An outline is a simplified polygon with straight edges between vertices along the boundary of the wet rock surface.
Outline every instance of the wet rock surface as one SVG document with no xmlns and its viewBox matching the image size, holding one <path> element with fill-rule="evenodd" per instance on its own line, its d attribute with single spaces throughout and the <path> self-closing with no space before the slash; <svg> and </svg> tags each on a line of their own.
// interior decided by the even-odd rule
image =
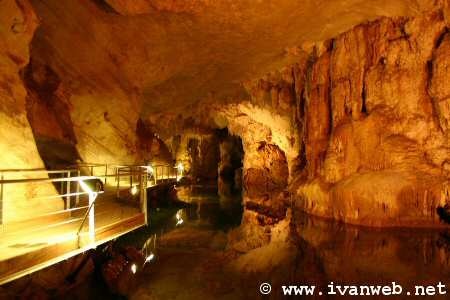
<svg viewBox="0 0 450 300">
<path fill-rule="evenodd" d="M 186 167 L 208 179 L 216 180 L 219 151 L 208 143 L 215 144 L 214 130 L 227 128 L 231 135 L 240 136 L 244 153 L 242 175 L 250 208 L 262 212 L 258 222 L 276 224 L 277 220 L 263 220 L 267 214 L 266 207 L 283 212 L 287 197 L 299 209 L 318 215 L 357 224 L 382 226 L 405 225 L 441 225 L 436 209 L 449 202 L 449 94 L 447 85 L 449 1 L 349 1 L 320 4 L 318 9 L 315 1 L 300 3 L 272 1 L 253 3 L 246 1 L 100 1 L 11 1 L 2 1 L 2 19 L 1 90 L 5 100 L 2 109 L 5 115 L 4 138 L 5 166 L 42 167 L 66 163 L 79 159 L 86 162 L 130 164 L 143 162 L 156 157 L 162 162 L 187 161 Z M 201 153 L 196 163 L 189 163 L 189 151 Z M 196 139 L 200 144 L 189 147 L 190 141 Z M 31 149 L 29 158 L 24 156 L 25 149 Z M 53 148 L 65 154 L 51 153 Z M 386 197 L 376 194 L 382 189 Z"/>
<path fill-rule="evenodd" d="M 446 24 L 441 11 L 436 10 L 415 18 L 386 18 L 360 26 L 335 38 L 324 53 L 314 60 L 311 69 L 310 91 L 306 90 L 310 102 L 306 106 L 306 125 L 305 138 L 308 179 L 307 184 L 299 183 L 295 189 L 299 207 L 308 212 L 353 223 L 378 226 L 399 225 L 424 225 L 441 224 L 435 209 L 449 200 L 447 191 L 448 175 L 443 167 L 450 154 L 448 134 L 442 113 L 445 109 L 445 92 L 440 85 L 441 68 L 445 68 L 445 61 L 440 58 L 440 49 L 445 47 Z"/>
<path fill-rule="evenodd" d="M 322 286 L 330 280 L 364 284 L 398 280 L 407 285 L 432 284 L 449 277 L 449 235 L 447 231 L 450 199 L 450 90 L 449 86 L 450 8 L 449 0 L 429 1 L 242 1 L 52 0 L 0 0 L 0 134 L 1 168 L 53 168 L 78 161 L 116 164 L 180 163 L 190 183 L 219 183 L 223 196 L 243 189 L 242 207 L 225 215 L 219 212 L 231 203 L 198 202 L 185 212 L 195 226 L 179 226 L 162 236 L 157 260 L 146 268 L 135 291 L 125 280 L 122 288 L 112 276 L 110 288 L 119 287 L 135 299 L 205 298 L 246 299 L 259 298 L 259 284 L 265 281 L 273 283 L 275 300 L 283 283 L 305 282 Z M 25 201 L 2 201 L 2 211 L 14 211 L 2 217 L 1 223 L 18 220 L 24 215 L 38 214 L 61 209 L 63 205 L 30 200 L 38 194 L 57 194 L 50 184 L 39 189 L 32 186 L 10 192 Z M 59 286 L 53 275 L 43 272 L 41 279 L 17 282 L 16 288 L 26 297 L 45 297 L 42 285 Z M 353 224 L 377 227 L 389 226 L 444 227 L 436 230 L 369 230 L 303 216 L 300 212 Z M 221 138 L 221 130 L 238 141 L 226 145 Z M 244 154 L 237 159 L 231 158 L 234 147 Z M 161 205 L 156 196 L 149 199 L 154 209 Z M 232 220 L 236 221 L 225 229 L 214 226 Z M 80 289 L 81 298 L 92 291 L 90 286 Z M 232 219 L 244 209 L 241 221 Z M 64 272 L 72 267 L 63 263 Z M 126 266 L 119 258 L 117 265 Z M 240 223 L 239 227 L 223 232 Z"/>
</svg>

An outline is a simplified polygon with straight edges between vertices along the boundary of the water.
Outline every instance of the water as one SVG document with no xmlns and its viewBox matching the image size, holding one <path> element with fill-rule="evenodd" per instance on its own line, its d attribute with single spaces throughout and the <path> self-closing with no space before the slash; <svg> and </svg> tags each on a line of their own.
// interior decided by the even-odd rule
<svg viewBox="0 0 450 300">
<path fill-rule="evenodd" d="M 347 225 L 310 216 L 296 211 L 293 218 L 293 244 L 268 246 L 235 256 L 228 256 L 225 244 L 227 231 L 238 226 L 242 216 L 242 200 L 239 196 L 233 197 L 219 197 L 214 189 L 209 190 L 195 189 L 179 189 L 179 198 L 189 204 L 182 207 L 170 207 L 151 212 L 153 223 L 149 228 L 136 231 L 122 238 L 119 242 L 128 245 L 142 246 L 147 240 L 156 234 L 158 243 L 155 250 L 156 260 L 149 263 L 141 276 L 130 299 L 167 299 L 171 298 L 186 299 L 210 298 L 221 299 L 260 299 L 259 284 L 263 282 L 271 282 L 273 287 L 272 299 L 281 299 L 281 284 L 302 284 L 317 285 L 322 291 L 327 291 L 327 285 L 332 282 L 336 285 L 371 285 L 396 283 L 401 285 L 405 291 L 414 291 L 415 285 L 436 286 L 440 281 L 450 289 L 450 232 L 442 229 L 419 229 L 415 228 L 393 229 L 377 229 Z M 216 247 L 211 244 L 219 244 L 223 246 Z M 223 242 L 216 243 L 212 240 L 219 240 Z M 405 294 L 401 298 L 408 298 Z M 343 299 L 347 297 L 333 297 Z"/>
<path fill-rule="evenodd" d="M 415 285 L 435 286 L 440 282 L 446 285 L 450 291 L 450 232 L 442 229 L 424 229 L 412 228 L 380 229 L 348 225 L 318 218 L 297 212 L 294 216 L 294 233 L 301 242 L 289 247 L 286 261 L 280 260 L 279 266 L 268 264 L 267 270 L 253 272 L 252 278 L 240 273 L 241 278 L 229 278 L 230 274 L 214 280 L 224 281 L 231 286 L 235 285 L 235 298 L 257 298 L 257 284 L 263 280 L 271 281 L 276 285 L 293 283 L 318 285 L 325 290 L 330 282 L 345 285 L 371 285 L 396 283 L 401 285 L 405 291 L 415 291 Z M 190 205 L 177 211 L 161 228 L 162 237 L 177 229 L 203 231 L 225 231 L 239 225 L 242 214 L 241 199 L 218 197 L 214 190 L 209 192 L 188 190 L 180 193 L 180 199 L 189 203 Z M 277 252 L 269 251 L 258 251 L 257 256 L 276 261 Z M 256 292 L 241 294 L 236 291 L 244 289 Z M 177 225 L 177 216 L 183 219 L 183 223 Z M 242 262 L 248 263 L 252 261 L 251 255 L 245 254 L 251 258 Z M 281 257 L 284 250 L 277 247 Z M 231 296 L 216 294 L 218 298 Z M 196 286 L 198 282 L 192 282 L 191 287 Z M 280 292 L 279 288 L 274 288 L 275 293 Z M 190 255 L 197 255 L 195 251 Z M 186 248 L 191 246 L 187 243 Z M 242 282 L 246 282 L 244 287 Z"/>
<path fill-rule="evenodd" d="M 225 196 L 219 196 L 214 188 L 207 190 L 201 189 L 188 189 L 179 191 L 178 196 L 181 200 L 189 205 L 177 212 L 181 216 L 188 226 L 210 228 L 224 231 L 237 226 L 240 224 L 242 216 L 242 199 L 241 195 Z"/>
<path fill-rule="evenodd" d="M 406 286 L 422 285 L 435 285 L 440 281 L 448 285 L 450 276 L 450 236 L 447 230 L 407 228 L 401 229 L 376 229 L 347 225 L 335 222 L 326 221 L 299 213 L 296 219 L 296 226 L 298 234 L 312 247 L 318 256 L 327 280 L 342 283 L 368 284 L 396 282 Z"/>
<path fill-rule="evenodd" d="M 157 242 L 163 236 L 176 229 L 187 228 L 194 228 L 200 230 L 215 230 L 225 232 L 232 228 L 239 226 L 242 216 L 242 196 L 239 194 L 228 196 L 219 196 L 217 192 L 217 187 L 193 186 L 189 187 L 178 187 L 178 191 L 177 196 L 181 202 L 168 206 L 164 206 L 153 209 L 149 209 L 149 226 L 138 229 L 120 238 L 117 242 L 117 246 L 133 246 L 140 249 L 152 239 L 153 248 L 159 246 L 154 243 L 154 238 Z"/>
</svg>

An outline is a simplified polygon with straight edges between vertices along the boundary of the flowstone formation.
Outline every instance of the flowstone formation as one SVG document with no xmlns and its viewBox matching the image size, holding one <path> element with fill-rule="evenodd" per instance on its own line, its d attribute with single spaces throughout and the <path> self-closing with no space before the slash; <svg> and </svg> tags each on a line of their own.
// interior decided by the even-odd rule
<svg viewBox="0 0 450 300">
<path fill-rule="evenodd" d="M 322 53 L 316 55 L 307 72 L 307 78 L 303 95 L 305 154 L 306 159 L 305 180 L 298 181 L 292 187 L 298 207 L 313 214 L 358 224 L 382 226 L 397 225 L 430 225 L 441 223 L 436 209 L 449 201 L 449 176 L 450 146 L 447 123 L 450 100 L 445 90 L 442 71 L 449 62 L 441 56 L 448 43 L 447 33 L 448 21 L 446 12 L 438 8 L 415 18 L 385 18 L 359 26 L 327 42 Z"/>
<path fill-rule="evenodd" d="M 271 73 L 260 79 L 248 81 L 245 85 L 249 98 L 236 104 L 210 106 L 195 113 L 198 123 L 213 127 L 227 127 L 231 133 L 241 137 L 245 154 L 243 162 L 244 201 L 245 209 L 243 223 L 274 224 L 284 218 L 286 208 L 305 211 L 309 213 L 350 223 L 374 226 L 433 226 L 444 225 L 436 210 L 449 202 L 450 148 L 448 123 L 450 99 L 447 91 L 448 59 L 446 55 L 449 46 L 448 27 L 448 6 L 438 6 L 415 17 L 383 18 L 359 25 L 333 39 L 315 44 L 309 51 L 300 53 L 296 64 Z"/>
</svg>

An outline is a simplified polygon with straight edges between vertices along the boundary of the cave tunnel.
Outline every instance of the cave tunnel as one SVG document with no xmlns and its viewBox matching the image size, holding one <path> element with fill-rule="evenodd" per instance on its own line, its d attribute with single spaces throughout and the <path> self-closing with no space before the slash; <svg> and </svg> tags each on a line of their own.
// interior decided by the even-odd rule
<svg viewBox="0 0 450 300">
<path fill-rule="evenodd" d="M 450 248 L 450 32 L 450 2 L 409 0 L 376 1 L 200 0 L 0 0 L 0 299 L 262 299 L 282 299 L 291 296 L 331 299 L 427 296 L 448 299 Z"/>
</svg>

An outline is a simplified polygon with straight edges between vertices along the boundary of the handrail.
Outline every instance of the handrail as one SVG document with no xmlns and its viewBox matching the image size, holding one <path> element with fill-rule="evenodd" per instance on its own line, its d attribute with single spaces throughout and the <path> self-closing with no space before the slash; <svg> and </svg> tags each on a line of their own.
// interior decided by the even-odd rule
<svg viewBox="0 0 450 300">
<path fill-rule="evenodd" d="M 95 198 L 93 202 L 89 205 L 87 210 L 84 216 L 83 217 L 82 221 L 77 232 L 78 237 L 79 236 L 81 231 L 88 216 L 91 210 L 95 203 L 95 199 L 96 200 Z"/>
<path fill-rule="evenodd" d="M 63 197 L 68 197 L 76 196 L 87 195 L 90 193 L 86 192 L 75 192 L 77 193 L 72 193 L 60 194 L 48 196 L 34 197 L 30 199 L 36 200 L 51 199 L 53 198 L 57 199 Z M 99 191 L 98 194 L 100 194 L 104 193 L 103 191 Z"/>
<path fill-rule="evenodd" d="M 87 218 L 89 215 L 89 234 L 90 242 L 93 243 L 95 242 L 95 222 L 94 207 L 96 199 L 98 195 L 98 193 L 92 190 L 83 180 L 79 180 L 80 185 L 84 191 L 89 193 L 89 207 L 84 216 L 79 228 L 77 232 L 78 239 L 78 243 L 79 243 L 80 233 Z"/>
<path fill-rule="evenodd" d="M 74 166 L 103 166 L 107 165 L 106 163 L 102 164 L 103 163 L 92 163 L 82 162 L 77 164 L 71 165 Z"/>
<path fill-rule="evenodd" d="M 87 167 L 106 167 L 106 166 L 119 169 L 126 168 L 136 168 L 148 169 L 149 165 L 118 165 L 96 164 L 79 164 L 77 165 L 72 165 L 65 169 L 48 170 L 44 168 L 22 169 L 0 169 L 0 173 L 43 173 L 54 174 L 72 172 L 77 172 L 80 168 Z M 175 169 L 178 167 L 168 164 L 159 164 L 155 165 L 150 165 L 154 168 L 159 167 L 170 167 Z M 105 177 L 103 174 L 100 178 L 101 177 Z"/>
<path fill-rule="evenodd" d="M 30 171 L 28 172 L 40 171 L 44 171 L 47 169 L 43 168 L 29 168 L 25 169 L 0 169 L 0 172 L 26 172 Z"/>
<path fill-rule="evenodd" d="M 111 239 L 140 226 L 148 225 L 147 210 L 147 187 L 162 183 L 178 181 L 183 175 L 174 165 L 168 164 L 132 165 L 94 164 L 82 163 L 74 166 L 56 170 L 47 170 L 43 168 L 25 169 L 0 169 L 0 230 L 5 243 L 10 244 L 26 241 L 30 243 L 48 239 L 49 244 L 65 242 L 70 238 L 70 248 L 61 249 L 61 254 L 68 249 L 72 251 L 83 251 Z M 115 223 L 120 224 L 111 236 L 109 230 L 110 226 Z M 127 206 L 126 212 L 116 213 L 116 207 Z M 31 261 L 17 267 L 22 271 Z M 9 254 L 20 256 L 29 250 Z M 21 209 L 21 214 L 16 214 L 16 209 Z M 12 209 L 10 214 L 5 208 Z M 102 228 L 108 228 L 108 234 Z M 100 193 L 105 196 L 99 198 Z"/>
<path fill-rule="evenodd" d="M 64 169 L 48 170 L 44 168 L 38 168 L 34 169 L 0 169 L 0 173 L 45 173 L 54 174 L 61 173 L 74 172 L 78 170 L 76 169 Z"/>
<path fill-rule="evenodd" d="M 43 168 L 25 169 L 0 169 L 0 208 L 1 208 L 4 195 L 3 187 L 7 185 L 16 184 L 41 183 L 61 183 L 61 185 L 59 193 L 50 195 L 38 195 L 30 199 L 34 200 L 57 199 L 61 198 L 65 199 L 65 206 L 64 211 L 70 211 L 71 205 L 71 197 L 76 197 L 75 204 L 79 202 L 79 196 L 88 194 L 91 199 L 92 195 L 87 191 L 80 192 L 79 188 L 82 182 L 92 180 L 103 180 L 105 185 L 108 178 L 116 178 L 117 186 L 116 195 L 120 198 L 120 191 L 123 190 L 123 180 L 129 180 L 129 188 L 132 189 L 136 185 L 140 189 L 147 186 L 147 181 L 153 181 L 155 185 L 161 180 L 178 178 L 180 174 L 175 170 L 178 168 L 168 164 L 142 165 L 123 165 L 91 164 L 85 163 L 77 165 L 78 169 L 71 168 L 56 170 L 47 170 Z M 98 174 L 89 176 L 80 176 L 81 169 L 88 166 L 105 166 L 105 174 Z M 38 178 L 19 178 L 23 176 L 14 175 L 12 174 L 23 173 L 35 173 L 56 174 L 60 173 L 62 175 L 55 178 L 38 176 Z M 70 182 L 77 182 L 76 192 L 70 189 Z M 0 210 L 0 224 L 3 224 L 3 215 Z M 146 183 L 144 184 L 141 179 L 134 178 L 144 176 Z M 95 198 L 103 192 L 99 191 L 95 194 Z M 115 171 L 108 174 L 108 168 Z M 71 177 L 72 174 L 79 176 Z M 90 207 L 86 214 L 92 209 Z M 130 191 L 133 195 L 136 192 Z M 7 173 L 11 173 L 10 178 Z"/>
<path fill-rule="evenodd" d="M 99 177 L 95 176 L 77 176 L 79 177 L 74 177 L 54 178 L 34 178 L 14 179 L 8 179 L 0 180 L 0 184 L 20 183 L 37 182 L 69 182 L 83 180 L 97 179 Z"/>
</svg>

